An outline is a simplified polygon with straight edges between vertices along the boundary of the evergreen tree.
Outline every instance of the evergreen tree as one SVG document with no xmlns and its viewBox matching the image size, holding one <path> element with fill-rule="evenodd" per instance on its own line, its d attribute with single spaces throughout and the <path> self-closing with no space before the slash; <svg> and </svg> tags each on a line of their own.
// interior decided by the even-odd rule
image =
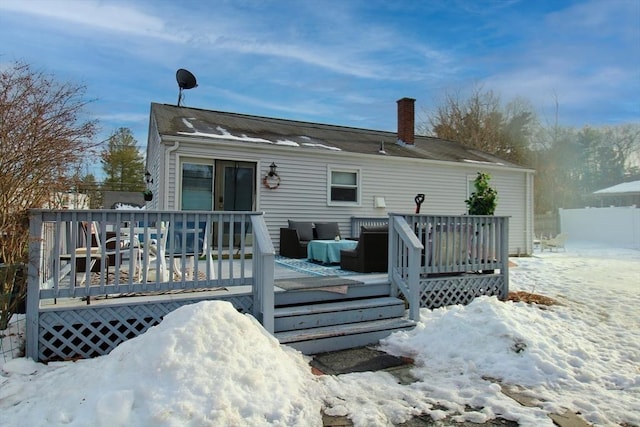
<svg viewBox="0 0 640 427">
<path fill-rule="evenodd" d="M 129 128 L 119 128 L 108 138 L 107 147 L 101 152 L 101 163 L 106 176 L 103 187 L 105 190 L 122 191 L 142 191 L 144 188 L 143 176 L 144 178 L 144 159 L 137 147 L 137 142 Z"/>
<path fill-rule="evenodd" d="M 493 215 L 495 211 L 497 203 L 497 191 L 489 186 L 490 175 L 479 171 L 474 181 L 475 190 L 469 199 L 465 200 L 470 215 Z"/>
<path fill-rule="evenodd" d="M 90 209 L 99 209 L 102 205 L 102 196 L 99 185 L 96 180 L 95 176 L 89 173 L 83 176 L 79 177 L 77 188 L 79 193 L 85 194 L 89 196 Z"/>
</svg>

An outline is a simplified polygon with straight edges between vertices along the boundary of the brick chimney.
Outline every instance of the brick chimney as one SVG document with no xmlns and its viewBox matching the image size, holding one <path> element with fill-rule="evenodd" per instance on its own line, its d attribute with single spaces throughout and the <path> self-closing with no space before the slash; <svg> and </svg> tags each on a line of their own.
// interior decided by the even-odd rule
<svg viewBox="0 0 640 427">
<path fill-rule="evenodd" d="M 398 140 L 409 145 L 413 145 L 415 141 L 415 99 L 405 97 L 397 101 L 398 107 L 397 117 L 398 119 L 397 132 Z"/>
</svg>

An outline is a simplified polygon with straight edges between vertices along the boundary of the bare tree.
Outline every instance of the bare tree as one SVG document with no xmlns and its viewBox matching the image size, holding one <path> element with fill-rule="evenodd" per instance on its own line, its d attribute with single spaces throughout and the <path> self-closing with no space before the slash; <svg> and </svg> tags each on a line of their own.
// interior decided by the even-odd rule
<svg viewBox="0 0 640 427">
<path fill-rule="evenodd" d="M 604 139 L 609 144 L 619 157 L 625 168 L 628 171 L 638 166 L 637 162 L 640 162 L 640 125 L 636 124 L 624 124 L 616 126 L 604 128 Z"/>
<path fill-rule="evenodd" d="M 82 113 L 88 101 L 84 100 L 85 87 L 67 83 L 59 83 L 50 76 L 32 69 L 28 64 L 17 62 L 0 71 L 0 262 L 9 265 L 27 262 L 28 224 L 27 209 L 41 207 L 51 198 L 53 192 L 67 190 L 70 174 L 92 146 L 91 140 L 96 131 L 96 121 L 81 119 Z M 11 284 L 0 282 L 2 293 L 12 292 Z M 5 307 L 0 306 L 0 314 L 4 314 Z"/>
<path fill-rule="evenodd" d="M 476 88 L 468 99 L 462 100 L 458 94 L 446 94 L 443 102 L 429 119 L 433 134 L 440 138 L 456 141 L 468 146 L 496 155 L 507 160 L 522 164 L 526 163 L 531 133 L 531 127 L 535 121 L 535 116 L 532 108 L 528 102 L 522 99 L 516 99 L 502 108 L 500 98 L 491 91 L 482 92 L 482 88 Z"/>
</svg>

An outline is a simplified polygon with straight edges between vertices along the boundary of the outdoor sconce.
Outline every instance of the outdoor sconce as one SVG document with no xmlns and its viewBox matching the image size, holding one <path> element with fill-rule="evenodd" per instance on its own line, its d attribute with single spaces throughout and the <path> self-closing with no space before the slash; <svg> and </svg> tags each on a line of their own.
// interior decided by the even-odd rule
<svg viewBox="0 0 640 427">
<path fill-rule="evenodd" d="M 147 170 L 144 175 L 145 177 L 145 181 L 148 185 L 149 184 L 153 183 L 153 178 L 152 180 L 151 175 L 149 171 Z"/>
<path fill-rule="evenodd" d="M 267 175 L 264 176 L 263 181 L 264 186 L 269 189 L 277 189 L 280 184 L 280 178 L 276 171 L 277 165 L 273 161 L 270 166 L 269 165 L 270 170 Z"/>
</svg>

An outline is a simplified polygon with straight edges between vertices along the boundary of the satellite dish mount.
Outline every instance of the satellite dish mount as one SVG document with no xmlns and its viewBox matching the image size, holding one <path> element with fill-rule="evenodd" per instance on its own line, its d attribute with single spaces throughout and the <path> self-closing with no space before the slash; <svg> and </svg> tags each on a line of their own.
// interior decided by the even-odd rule
<svg viewBox="0 0 640 427">
<path fill-rule="evenodd" d="M 196 78 L 192 73 L 185 69 L 178 69 L 176 73 L 176 78 L 179 88 L 179 93 L 177 106 L 179 107 L 183 98 L 183 92 L 182 94 L 183 89 L 191 89 L 197 86 Z"/>
</svg>

